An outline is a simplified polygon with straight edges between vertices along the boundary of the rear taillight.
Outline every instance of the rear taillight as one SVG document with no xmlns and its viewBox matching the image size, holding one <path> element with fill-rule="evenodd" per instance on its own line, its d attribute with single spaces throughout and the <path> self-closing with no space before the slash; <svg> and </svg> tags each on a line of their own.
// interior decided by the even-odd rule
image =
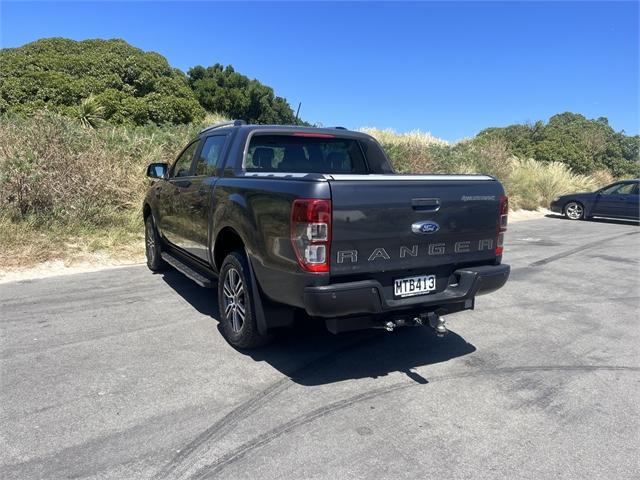
<svg viewBox="0 0 640 480">
<path fill-rule="evenodd" d="M 291 240 L 298 262 L 303 269 L 310 272 L 329 272 L 331 232 L 331 201 L 323 199 L 297 199 L 292 203 L 291 224 Z"/>
<path fill-rule="evenodd" d="M 507 229 L 508 219 L 508 197 L 503 194 L 500 198 L 499 214 L 498 221 L 496 248 L 495 251 L 496 256 L 502 255 L 503 251 L 504 233 Z"/>
</svg>

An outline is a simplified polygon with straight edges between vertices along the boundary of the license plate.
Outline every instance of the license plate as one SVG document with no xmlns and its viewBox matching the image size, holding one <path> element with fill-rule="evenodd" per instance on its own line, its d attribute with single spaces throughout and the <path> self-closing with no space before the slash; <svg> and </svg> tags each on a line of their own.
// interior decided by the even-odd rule
<svg viewBox="0 0 640 480">
<path fill-rule="evenodd" d="M 436 279 L 435 275 L 423 275 L 419 276 L 409 277 L 394 280 L 394 296 L 399 297 L 406 297 L 426 294 L 436 289 Z"/>
</svg>

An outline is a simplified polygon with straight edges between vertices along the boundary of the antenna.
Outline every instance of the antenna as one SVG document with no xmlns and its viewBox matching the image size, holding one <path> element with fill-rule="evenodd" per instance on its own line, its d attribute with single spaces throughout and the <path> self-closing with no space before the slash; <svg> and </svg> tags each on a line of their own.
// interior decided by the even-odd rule
<svg viewBox="0 0 640 480">
<path fill-rule="evenodd" d="M 299 117 L 299 112 L 301 107 L 301 103 L 300 101 L 296 112 L 295 119 L 297 125 Z"/>
</svg>

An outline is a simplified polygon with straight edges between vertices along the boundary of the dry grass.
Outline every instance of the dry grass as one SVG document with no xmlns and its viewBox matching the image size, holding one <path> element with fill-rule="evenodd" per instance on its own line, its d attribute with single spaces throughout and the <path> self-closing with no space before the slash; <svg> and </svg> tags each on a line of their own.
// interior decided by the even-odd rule
<svg viewBox="0 0 640 480">
<path fill-rule="evenodd" d="M 534 210 L 541 206 L 546 208 L 556 196 L 568 193 L 574 192 L 595 190 L 598 186 L 597 181 L 588 176 L 573 174 L 566 165 L 559 162 L 543 163 L 530 159 L 523 160 L 515 159 L 512 164 L 510 173 L 505 179 L 505 186 L 510 196 L 510 201 L 512 208 L 521 208 L 529 210 Z"/>
<path fill-rule="evenodd" d="M 432 171 L 437 169 L 437 159 L 425 154 L 429 151 L 430 147 L 446 147 L 448 142 L 433 136 L 429 133 L 416 130 L 408 133 L 404 133 L 400 134 L 390 129 L 382 130 L 371 128 L 363 128 L 361 131 L 375 137 L 384 147 L 390 158 L 395 159 L 395 167 L 398 172 L 404 173 L 415 172 L 421 169 Z"/>
</svg>

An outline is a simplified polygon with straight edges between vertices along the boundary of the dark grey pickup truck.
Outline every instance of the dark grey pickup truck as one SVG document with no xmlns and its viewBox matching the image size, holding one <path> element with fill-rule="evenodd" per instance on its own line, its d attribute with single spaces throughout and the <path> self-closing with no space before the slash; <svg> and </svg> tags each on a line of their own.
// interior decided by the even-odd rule
<svg viewBox="0 0 640 480">
<path fill-rule="evenodd" d="M 172 164 L 151 164 L 146 173 L 152 180 L 144 205 L 147 265 L 154 272 L 172 266 L 205 288 L 217 284 L 221 329 L 227 340 L 239 349 L 263 344 L 277 328 L 291 326 L 297 311 L 305 311 L 308 316 L 324 319 L 328 329 L 334 333 L 364 328 L 393 328 L 414 325 L 430 325 L 439 335 L 446 332 L 443 315 L 474 308 L 475 296 L 500 289 L 508 279 L 510 267 L 501 263 L 508 205 L 502 185 L 493 177 L 478 175 L 396 175 L 380 145 L 368 135 L 339 128 L 249 125 L 239 120 L 206 128 L 184 148 Z"/>
</svg>

